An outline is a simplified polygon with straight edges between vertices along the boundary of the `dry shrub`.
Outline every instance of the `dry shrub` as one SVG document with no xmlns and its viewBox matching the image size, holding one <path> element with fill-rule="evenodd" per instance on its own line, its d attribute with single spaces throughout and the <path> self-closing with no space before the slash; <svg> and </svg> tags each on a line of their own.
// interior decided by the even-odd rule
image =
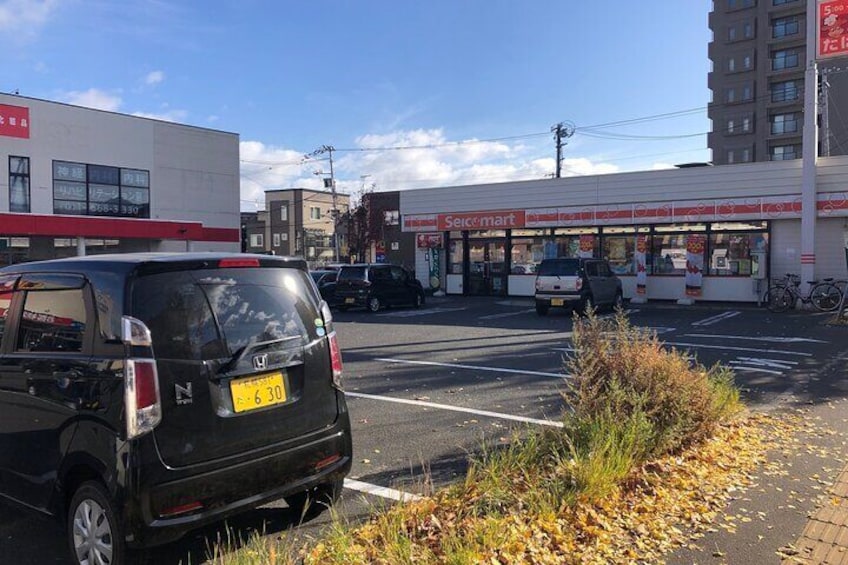
<svg viewBox="0 0 848 565">
<path fill-rule="evenodd" d="M 629 421 L 635 416 L 646 418 L 650 425 L 649 439 L 646 443 L 644 457 L 650 457 L 678 450 L 685 446 L 708 437 L 723 418 L 739 409 L 739 398 L 729 370 L 720 366 L 708 368 L 694 362 L 683 352 L 665 349 L 655 333 L 631 326 L 623 312 L 610 319 L 600 319 L 591 314 L 585 318 L 575 318 L 573 341 L 575 353 L 565 364 L 572 377 L 564 396 L 573 411 L 573 417 L 578 421 L 594 420 L 599 415 L 623 422 Z"/>
</svg>

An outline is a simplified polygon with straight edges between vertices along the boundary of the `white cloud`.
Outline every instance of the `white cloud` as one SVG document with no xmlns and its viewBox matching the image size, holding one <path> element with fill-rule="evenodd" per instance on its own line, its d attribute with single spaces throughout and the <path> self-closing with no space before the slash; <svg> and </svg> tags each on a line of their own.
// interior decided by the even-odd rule
<svg viewBox="0 0 848 565">
<path fill-rule="evenodd" d="M 467 140 L 460 143 L 450 143 L 441 129 L 398 131 L 386 134 L 368 134 L 356 139 L 356 146 L 361 149 L 404 147 L 408 149 L 375 151 L 336 151 L 333 156 L 337 190 L 356 198 L 365 185 L 374 184 L 376 190 L 403 190 L 419 188 L 501 182 L 550 178 L 556 169 L 551 144 L 533 148 L 520 144 Z M 329 170 L 325 154 L 313 160 L 303 160 L 304 151 L 269 146 L 257 141 L 242 141 L 241 146 L 241 188 L 242 210 L 264 209 L 264 191 L 269 189 L 300 188 L 323 189 L 322 176 L 312 174 L 317 169 Z M 597 163 L 585 158 L 570 158 L 563 161 L 563 176 L 615 173 L 620 167 L 607 163 Z M 540 152 L 551 156 L 539 157 Z"/>
<path fill-rule="evenodd" d="M 165 78 L 165 72 L 158 70 L 151 72 L 147 74 L 144 80 L 145 84 L 150 86 L 154 86 L 159 84 L 163 82 Z"/>
<path fill-rule="evenodd" d="M 667 163 L 655 163 L 651 166 L 651 170 L 661 170 L 674 169 L 675 165 Z"/>
<path fill-rule="evenodd" d="M 175 109 L 173 110 L 169 110 L 162 112 L 133 112 L 132 115 L 134 116 L 147 118 L 170 122 L 176 122 L 178 123 L 185 122 L 188 116 L 188 111 Z"/>
<path fill-rule="evenodd" d="M 6 0 L 0 2 L 0 31 L 11 31 L 17 33 L 32 33 L 46 22 L 57 3 L 55 0 Z"/>
<path fill-rule="evenodd" d="M 85 91 L 70 91 L 60 95 L 59 99 L 71 104 L 81 106 L 97 109 L 111 111 L 118 111 L 122 103 L 121 97 L 95 88 L 91 88 Z"/>
</svg>

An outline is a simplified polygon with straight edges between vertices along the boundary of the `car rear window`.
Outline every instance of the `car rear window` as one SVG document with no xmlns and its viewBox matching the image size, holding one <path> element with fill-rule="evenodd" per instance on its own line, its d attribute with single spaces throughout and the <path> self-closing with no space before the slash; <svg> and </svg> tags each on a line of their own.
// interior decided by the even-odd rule
<svg viewBox="0 0 848 565">
<path fill-rule="evenodd" d="M 579 259 L 557 259 L 555 260 L 543 260 L 538 269 L 537 274 L 539 276 L 573 276 L 577 275 L 579 268 Z"/>
<path fill-rule="evenodd" d="M 337 281 L 353 280 L 366 280 L 366 267 L 362 266 L 363 267 L 345 267 L 340 270 L 338 276 Z"/>
<path fill-rule="evenodd" d="M 319 337 L 320 318 L 306 273 L 296 269 L 264 268 L 260 269 L 227 269 L 162 273 L 139 278 L 132 288 L 132 313 L 149 327 L 156 357 L 170 359 L 218 359 L 232 356 L 239 349 L 249 344 L 296 336 L 302 337 L 305 342 Z"/>
</svg>

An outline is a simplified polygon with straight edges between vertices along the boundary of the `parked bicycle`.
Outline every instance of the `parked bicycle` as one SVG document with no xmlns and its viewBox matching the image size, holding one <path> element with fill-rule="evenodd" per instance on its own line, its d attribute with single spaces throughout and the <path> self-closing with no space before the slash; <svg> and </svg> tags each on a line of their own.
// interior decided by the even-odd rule
<svg viewBox="0 0 848 565">
<path fill-rule="evenodd" d="M 798 275 L 788 274 L 783 278 L 773 282 L 773 286 L 764 294 L 763 301 L 771 312 L 784 312 L 796 306 L 798 299 L 804 304 L 810 303 L 818 310 L 824 312 L 834 311 L 838 308 L 842 298 L 842 290 L 834 283 L 832 278 L 827 278 L 820 281 L 808 281 L 810 287 L 807 295 L 803 295 L 800 290 L 801 279 Z"/>
</svg>

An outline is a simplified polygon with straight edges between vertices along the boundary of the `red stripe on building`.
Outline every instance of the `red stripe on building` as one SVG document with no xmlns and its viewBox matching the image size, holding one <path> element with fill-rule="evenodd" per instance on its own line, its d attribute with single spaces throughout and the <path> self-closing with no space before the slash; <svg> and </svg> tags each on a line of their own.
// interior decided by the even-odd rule
<svg viewBox="0 0 848 565">
<path fill-rule="evenodd" d="M 90 237 L 97 238 L 181 240 L 227 242 L 239 242 L 241 232 L 236 228 L 209 228 L 198 222 L 72 216 L 24 214 L 0 214 L 0 233 L 4 236 Z"/>
</svg>

